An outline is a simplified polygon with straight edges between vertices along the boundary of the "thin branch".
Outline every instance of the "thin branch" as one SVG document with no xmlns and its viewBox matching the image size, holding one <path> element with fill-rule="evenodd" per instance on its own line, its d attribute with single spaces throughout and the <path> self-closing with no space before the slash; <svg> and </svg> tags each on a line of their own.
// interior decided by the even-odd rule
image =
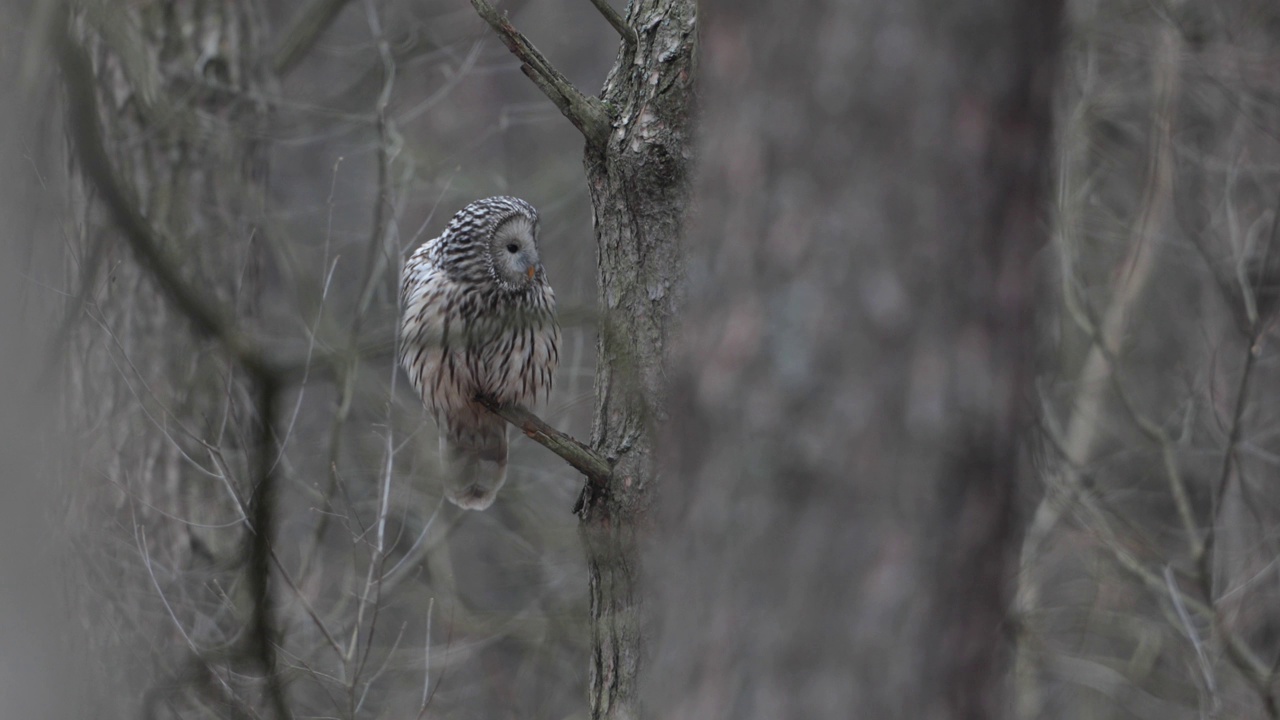
<svg viewBox="0 0 1280 720">
<path fill-rule="evenodd" d="M 1215 528 L 1218 521 L 1242 433 L 1244 411 L 1248 400 L 1248 389 L 1258 351 L 1257 344 L 1259 337 L 1255 334 L 1250 337 L 1244 351 L 1245 356 L 1240 378 L 1238 382 L 1228 434 L 1211 500 L 1212 504 L 1211 517 L 1203 544 L 1203 554 L 1207 555 L 1214 542 Z M 1209 574 L 1207 566 L 1200 571 L 1206 580 Z M 1196 559 L 1202 563 L 1207 562 L 1203 557 Z M 1205 587 L 1206 596 L 1210 596 L 1209 589 Z"/>
<path fill-rule="evenodd" d="M 1193 560 L 1198 564 L 1205 552 L 1205 544 L 1201 537 L 1185 480 L 1178 464 L 1174 442 L 1160 426 L 1142 414 L 1120 375 L 1120 365 L 1118 359 L 1099 332 L 1098 326 L 1081 306 L 1068 302 L 1066 306 L 1067 312 L 1081 329 L 1090 337 L 1092 348 L 1091 353 L 1096 351 L 1109 369 L 1105 378 L 1110 384 L 1123 409 L 1139 431 L 1160 448 L 1162 460 L 1173 500 L 1186 534 Z M 1072 459 L 1075 463 L 1080 464 L 1079 459 Z M 1078 482 L 1078 477 L 1070 479 Z"/>
<path fill-rule="evenodd" d="M 1119 567 L 1130 573 L 1154 594 L 1161 596 L 1171 592 L 1162 575 L 1148 567 L 1134 555 L 1131 547 L 1117 535 L 1106 519 L 1106 513 L 1098 501 L 1083 487 L 1067 488 L 1071 495 L 1066 500 L 1082 511 L 1082 519 L 1093 532 L 1093 536 L 1117 563 Z M 1269 708 L 1273 703 L 1270 693 L 1267 667 L 1253 652 L 1249 646 L 1221 622 L 1220 615 L 1212 605 L 1176 587 L 1175 588 L 1184 607 L 1211 621 L 1228 655 L 1243 675 L 1263 696 Z"/>
<path fill-rule="evenodd" d="M 525 408 L 514 405 L 501 405 L 490 398 L 477 396 L 476 401 L 493 413 L 521 430 L 526 436 L 555 453 L 589 479 L 591 487 L 598 489 L 606 488 L 612 476 L 612 466 L 605 460 L 584 444 L 549 425 Z"/>
<path fill-rule="evenodd" d="M 294 17 L 274 55 L 272 64 L 276 74 L 285 75 L 313 48 L 317 40 L 333 22 L 349 0 L 314 0 Z"/>
<path fill-rule="evenodd" d="M 1254 288 L 1244 273 L 1238 273 L 1240 295 L 1244 302 L 1248 327 L 1245 337 L 1246 342 L 1244 363 L 1237 389 L 1227 440 L 1214 493 L 1210 498 L 1213 504 L 1211 513 L 1212 521 L 1209 525 L 1205 542 L 1206 547 L 1212 547 L 1216 527 L 1242 432 L 1243 415 L 1248 398 L 1248 389 L 1256 358 L 1260 352 L 1259 344 L 1262 331 L 1260 327 Z M 1280 225 L 1280 212 L 1276 212 L 1273 217 L 1270 233 L 1259 264 L 1259 268 L 1266 268 L 1269 264 L 1267 259 L 1276 245 L 1277 229 Z M 1259 285 L 1266 281 L 1261 277 L 1256 279 Z"/>
<path fill-rule="evenodd" d="M 291 589 L 309 617 L 338 656 L 342 658 L 342 649 L 325 624 L 279 558 L 273 547 L 268 547 L 273 564 Z M 255 532 L 248 511 L 229 479 L 230 472 L 229 467 L 220 449 L 196 438 L 198 442 L 204 444 L 211 458 L 218 470 L 217 476 L 222 482 L 232 502 L 242 515 L 237 524 L 243 524 L 250 533 Z M 278 442 L 283 447 L 284 437 Z"/>
<path fill-rule="evenodd" d="M 434 604 L 435 598 L 431 597 L 428 604 L 424 648 L 425 659 L 424 660 L 424 675 L 422 699 L 419 716 L 420 717 L 425 713 L 430 697 L 430 691 L 431 687 L 430 680 L 431 650 L 431 633 Z"/>
<path fill-rule="evenodd" d="M 591 145 L 603 145 L 610 128 L 603 104 L 599 99 L 587 96 L 577 89 L 529 42 L 527 38 L 512 26 L 505 14 L 501 14 L 486 0 L 470 0 L 477 12 L 494 30 L 510 50 L 522 63 L 522 70 L 533 82 L 583 134 Z"/>
<path fill-rule="evenodd" d="M 1220 700 L 1212 666 L 1209 661 L 1198 633 L 1178 590 L 1171 565 L 1166 564 L 1163 575 L 1169 591 L 1169 595 L 1178 618 L 1195 651 L 1198 665 L 1200 670 L 1216 716 L 1220 705 Z"/>
<path fill-rule="evenodd" d="M 626 44 L 628 50 L 634 51 L 639 39 L 634 29 L 628 26 L 620 14 L 609 4 L 608 0 L 591 0 L 592 3 L 618 33 Z"/>
<path fill-rule="evenodd" d="M 1280 718 L 1280 709 L 1271 690 L 1271 677 L 1266 667 L 1243 640 L 1222 622 L 1221 616 L 1210 599 L 1203 601 L 1174 588 L 1169 589 L 1162 576 L 1149 569 L 1137 559 L 1106 523 L 1104 510 L 1078 482 L 1078 476 L 1070 476 L 1076 484 L 1067 486 L 1068 496 L 1066 502 L 1073 503 L 1091 516 L 1094 534 L 1120 565 L 1141 580 L 1152 591 L 1158 593 L 1177 591 L 1186 607 L 1211 620 L 1231 661 L 1261 697 L 1269 718 Z M 1131 418 L 1139 428 L 1162 448 L 1166 468 L 1176 504 L 1187 505 L 1185 485 L 1172 454 L 1172 444 L 1160 428 L 1140 415 L 1125 391 L 1123 384 L 1115 375 L 1115 359 L 1106 348 L 1098 344 L 1112 368 L 1112 384 Z M 1188 530 L 1192 556 L 1195 561 L 1196 579 L 1202 588 L 1207 585 L 1203 574 L 1208 570 L 1201 560 L 1205 554 L 1205 545 L 1193 528 Z M 1190 512 L 1189 506 L 1178 508 L 1186 521 L 1185 514 Z"/>
</svg>

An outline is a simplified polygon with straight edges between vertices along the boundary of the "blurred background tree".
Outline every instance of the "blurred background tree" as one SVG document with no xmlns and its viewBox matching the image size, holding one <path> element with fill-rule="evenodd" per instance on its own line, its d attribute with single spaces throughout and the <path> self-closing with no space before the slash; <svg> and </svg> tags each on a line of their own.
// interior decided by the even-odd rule
<svg viewBox="0 0 1280 720">
<path fill-rule="evenodd" d="M 1276 672 L 1280 664 L 1276 562 L 1276 414 L 1269 398 L 1276 382 L 1275 325 L 1277 185 L 1277 77 L 1273 70 L 1280 12 L 1270 3 L 1236 0 L 1223 3 L 1072 3 L 1069 46 L 1062 76 L 1054 242 L 1042 263 L 1054 290 L 1044 316 L 1045 361 L 1035 397 L 1040 407 L 1043 497 L 1029 514 L 1018 591 L 1017 716 L 1076 718 L 1183 717 L 1277 717 Z"/>
<path fill-rule="evenodd" d="M 695 32 L 692 2 L 634 0 L 613 23 L 597 2 L 550 0 L 497 6 L 586 98 L 603 86 L 604 139 L 566 120 L 468 3 L 453 1 L 82 2 L 62 24 L 60 2 L 36 0 L 0 8 L 2 271 L 0 282 L 0 444 L 6 475 L 0 489 L 0 714 L 27 717 L 271 717 L 282 703 L 294 717 L 914 717 L 1123 718 L 1277 717 L 1276 504 L 1269 481 L 1280 456 L 1272 408 L 1275 269 L 1278 10 L 1262 0 L 1194 2 L 857 2 L 702 2 Z M 514 441 L 509 485 L 486 513 L 455 511 L 432 478 L 435 430 L 392 360 L 400 260 L 469 200 L 501 192 L 524 196 L 540 209 L 545 258 L 566 329 L 558 388 L 541 416 L 615 462 L 611 491 L 591 496 L 582 520 L 570 513 L 583 479 L 545 449 Z M 688 104 L 699 32 L 701 170 L 693 181 Z M 670 367 L 663 366 L 676 311 L 685 317 Z M 687 271 L 679 240 L 692 191 Z M 139 225 L 156 253 L 138 256 Z"/>
<path fill-rule="evenodd" d="M 21 261 L 26 315 L 59 328 L 47 338 L 44 390 L 63 389 L 65 435 L 79 452 L 59 455 L 48 474 L 64 479 L 56 522 L 66 526 L 72 597 L 84 632 L 72 645 L 87 683 L 79 700 L 103 716 L 261 717 L 280 713 L 266 677 L 276 677 L 293 716 L 412 716 L 425 712 L 464 717 L 583 715 L 589 641 L 587 574 L 571 509 L 580 481 L 543 450 L 516 443 L 510 501 L 484 514 L 459 513 L 443 502 L 432 478 L 434 430 L 393 361 L 397 274 L 405 252 L 440 230 L 451 213 L 475 197 L 506 192 L 526 196 L 541 209 L 548 270 L 559 292 L 565 328 L 563 371 L 545 417 L 570 432 L 587 435 L 594 309 L 588 202 L 575 131 L 540 98 L 470 6 L 442 3 L 308 3 L 153 3 L 76 5 L 66 45 L 42 43 L 44 31 L 61 32 L 56 2 L 6 10 L 29 33 L 9 67 L 32 88 L 34 124 L 18 126 L 14 150 L 46 186 L 15 185 L 44 201 L 28 232 L 10 237 Z M 579 83 L 600 86 L 613 47 L 608 22 L 589 6 L 590 32 L 562 47 L 551 30 L 579 9 L 566 3 L 530 14 L 549 51 L 564 50 Z M 105 161 L 94 164 L 85 128 L 99 132 Z M 137 254 L 139 233 L 155 244 L 155 258 Z"/>
<path fill-rule="evenodd" d="M 1029 413 L 1036 281 L 1032 258 L 1044 246 L 1052 91 L 1061 11 L 1057 0 L 945 4 L 926 2 L 869 3 L 813 2 L 797 7 L 761 1 L 706 3 L 704 45 L 705 136 L 684 344 L 672 374 L 673 419 L 667 436 L 674 480 L 664 488 L 665 524 L 655 575 L 663 597 L 655 672 L 655 718 L 885 717 L 994 718 L 1004 713 L 1008 585 L 1019 534 L 1014 505 L 1025 466 L 1019 449 Z"/>
</svg>

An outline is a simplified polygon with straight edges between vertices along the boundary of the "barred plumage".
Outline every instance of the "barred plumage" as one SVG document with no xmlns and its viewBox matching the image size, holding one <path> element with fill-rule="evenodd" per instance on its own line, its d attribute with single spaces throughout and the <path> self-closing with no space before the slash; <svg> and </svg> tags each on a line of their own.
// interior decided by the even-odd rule
<svg viewBox="0 0 1280 720">
<path fill-rule="evenodd" d="M 559 329 L 555 317 L 555 299 L 539 258 L 537 212 L 528 202 L 512 197 L 493 197 L 473 202 L 454 215 L 442 235 L 426 242 L 410 256 L 404 269 L 401 290 L 402 315 L 400 361 L 440 427 L 440 454 L 447 498 L 461 507 L 480 510 L 489 506 L 506 478 L 507 425 L 473 400 L 478 395 L 486 395 L 501 403 L 527 404 L 549 395 L 558 358 Z"/>
</svg>

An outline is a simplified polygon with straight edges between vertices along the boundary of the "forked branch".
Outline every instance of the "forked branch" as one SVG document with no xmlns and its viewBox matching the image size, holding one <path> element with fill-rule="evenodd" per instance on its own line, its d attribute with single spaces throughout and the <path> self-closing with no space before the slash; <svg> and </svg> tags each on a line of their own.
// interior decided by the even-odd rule
<svg viewBox="0 0 1280 720">
<path fill-rule="evenodd" d="M 486 0 L 470 0 L 477 12 L 494 30 L 513 54 L 522 61 L 522 70 L 533 82 L 585 136 L 590 145 L 603 145 L 609 130 L 609 122 L 603 105 L 600 100 L 583 94 L 532 45 L 527 38 L 512 26 L 505 13 L 501 14 Z"/>
</svg>

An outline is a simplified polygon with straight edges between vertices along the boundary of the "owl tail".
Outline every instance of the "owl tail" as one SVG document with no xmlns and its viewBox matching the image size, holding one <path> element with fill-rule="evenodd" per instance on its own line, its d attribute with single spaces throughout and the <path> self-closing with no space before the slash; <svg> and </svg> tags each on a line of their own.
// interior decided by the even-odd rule
<svg viewBox="0 0 1280 720">
<path fill-rule="evenodd" d="M 483 510 L 490 506 L 505 481 L 508 455 L 507 426 L 503 420 L 490 416 L 481 418 L 477 424 L 468 424 L 464 427 L 450 427 L 440 435 L 440 455 L 446 498 L 463 509 Z"/>
</svg>

